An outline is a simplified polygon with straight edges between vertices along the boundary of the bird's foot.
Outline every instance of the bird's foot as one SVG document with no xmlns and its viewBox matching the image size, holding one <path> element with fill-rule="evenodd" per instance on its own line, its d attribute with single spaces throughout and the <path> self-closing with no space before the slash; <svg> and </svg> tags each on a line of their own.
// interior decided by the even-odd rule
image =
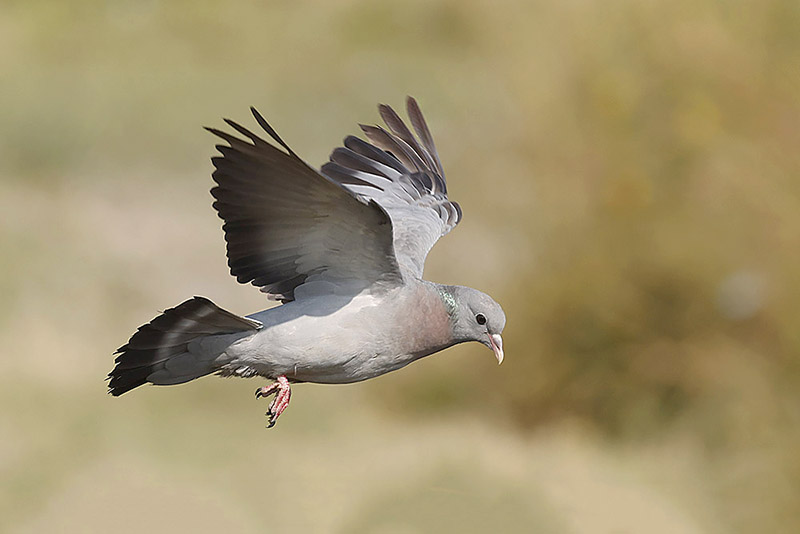
<svg viewBox="0 0 800 534">
<path fill-rule="evenodd" d="M 291 388 L 288 379 L 283 375 L 277 377 L 275 382 L 267 386 L 262 387 L 256 390 L 256 398 L 266 397 L 274 393 L 275 397 L 271 403 L 266 414 L 269 418 L 269 423 L 267 428 L 272 428 L 276 423 L 278 418 L 288 406 L 291 398 Z"/>
</svg>

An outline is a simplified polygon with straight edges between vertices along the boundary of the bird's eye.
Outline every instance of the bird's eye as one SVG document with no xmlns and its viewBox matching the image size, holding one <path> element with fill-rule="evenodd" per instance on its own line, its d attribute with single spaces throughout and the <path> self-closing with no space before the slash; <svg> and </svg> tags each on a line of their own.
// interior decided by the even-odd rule
<svg viewBox="0 0 800 534">
<path fill-rule="evenodd" d="M 485 315 L 479 313 L 479 314 L 476 315 L 476 320 L 479 325 L 482 325 L 486 324 L 487 320 L 485 316 Z"/>
</svg>

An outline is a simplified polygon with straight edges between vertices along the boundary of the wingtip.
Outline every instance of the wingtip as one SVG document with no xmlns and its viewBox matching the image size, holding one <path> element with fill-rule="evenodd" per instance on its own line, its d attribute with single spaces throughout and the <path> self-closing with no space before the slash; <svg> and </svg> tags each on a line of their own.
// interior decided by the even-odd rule
<svg viewBox="0 0 800 534">
<path fill-rule="evenodd" d="M 407 113 L 411 116 L 415 114 L 421 114 L 421 110 L 417 100 L 411 95 L 406 95 L 406 107 Z"/>
<path fill-rule="evenodd" d="M 279 135 L 277 132 L 256 109 L 254 106 L 250 106 L 250 110 L 256 121 L 262 129 L 264 129 L 270 136 L 276 142 L 281 146 L 292 156 L 298 159 L 300 159 L 297 155 Z"/>
</svg>

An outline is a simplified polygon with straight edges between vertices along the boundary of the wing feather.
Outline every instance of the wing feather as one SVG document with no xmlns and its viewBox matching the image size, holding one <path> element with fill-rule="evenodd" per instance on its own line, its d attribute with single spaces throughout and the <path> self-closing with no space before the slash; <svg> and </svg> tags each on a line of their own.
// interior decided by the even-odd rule
<svg viewBox="0 0 800 534">
<path fill-rule="evenodd" d="M 388 128 L 361 125 L 368 142 L 353 136 L 345 138 L 344 147 L 335 148 L 321 172 L 359 197 L 373 200 L 386 210 L 392 221 L 395 253 L 398 263 L 417 277 L 421 277 L 426 256 L 437 240 L 457 225 L 463 215 L 457 203 L 449 200 L 443 170 L 429 129 L 416 101 L 409 96 L 406 108 L 417 137 L 416 138 L 391 106 L 379 105 L 379 112 Z"/>
<path fill-rule="evenodd" d="M 223 220 L 229 268 L 239 282 L 255 284 L 272 299 L 286 301 L 295 299 L 295 290 L 302 284 L 316 280 L 331 281 L 334 286 L 356 291 L 378 284 L 402 283 L 402 274 L 395 256 L 391 219 L 384 209 L 370 198 L 356 194 L 311 168 L 297 156 L 258 112 L 251 108 L 257 123 L 281 148 L 277 147 L 236 122 L 225 119 L 226 123 L 245 139 L 214 128 L 206 128 L 228 144 L 216 146 L 221 155 L 211 158 L 215 169 L 212 176 L 217 185 L 211 192 L 215 199 L 213 206 Z M 367 165 L 370 174 L 393 167 L 383 162 Z"/>
</svg>

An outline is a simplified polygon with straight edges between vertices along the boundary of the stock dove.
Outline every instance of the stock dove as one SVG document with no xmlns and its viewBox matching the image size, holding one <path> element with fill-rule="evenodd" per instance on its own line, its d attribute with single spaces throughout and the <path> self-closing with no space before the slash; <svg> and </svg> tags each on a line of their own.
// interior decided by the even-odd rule
<svg viewBox="0 0 800 534">
<path fill-rule="evenodd" d="M 493 350 L 499 364 L 504 356 L 501 334 L 507 320 L 501 307 L 488 295 L 468 287 L 437 284 L 422 279 L 425 258 L 433 245 L 459 223 L 462 211 L 457 203 L 449 200 L 442 166 L 429 130 L 415 99 L 407 98 L 407 111 L 416 137 L 392 108 L 381 104 L 378 109 L 388 129 L 361 125 L 367 141 L 349 135 L 318 172 L 299 158 L 255 109 L 250 108 L 259 126 L 273 139 L 273 145 L 230 119 L 225 121 L 240 137 L 212 128 L 206 128 L 228 144 L 216 146 L 222 156 L 213 157 L 213 206 L 223 220 L 229 269 L 240 283 L 251 283 L 281 305 L 244 317 L 226 311 L 199 295 L 165 312 L 143 326 L 116 353 L 115 366 L 109 375 L 109 392 L 115 397 L 146 383 L 168 385 L 186 382 L 210 374 L 244 377 L 262 376 L 275 382 L 256 390 L 257 398 L 276 394 L 267 413 L 270 428 L 289 404 L 292 383 L 353 383 L 378 376 L 461 342 L 478 341 Z"/>
</svg>

